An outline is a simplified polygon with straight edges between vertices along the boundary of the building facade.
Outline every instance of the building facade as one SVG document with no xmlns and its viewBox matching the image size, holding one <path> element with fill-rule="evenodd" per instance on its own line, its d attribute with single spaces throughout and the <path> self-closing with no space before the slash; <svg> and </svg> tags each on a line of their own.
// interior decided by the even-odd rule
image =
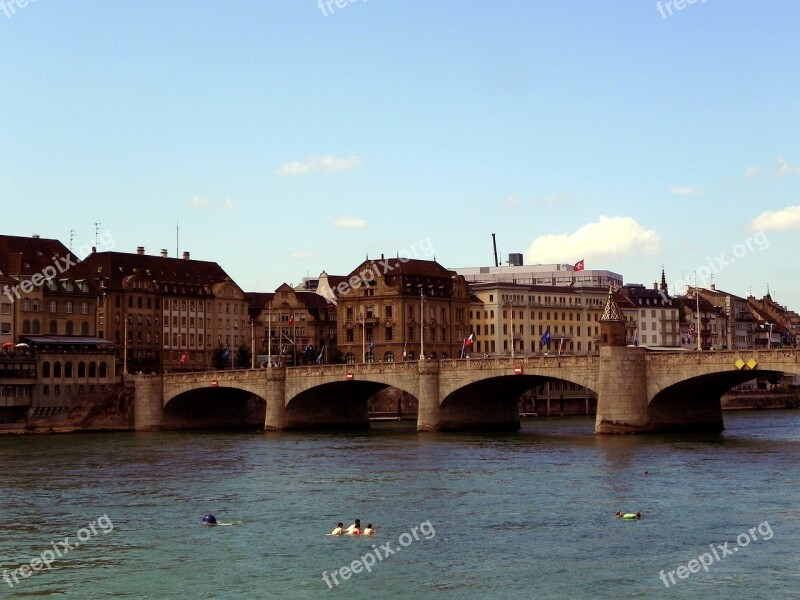
<svg viewBox="0 0 800 600">
<path fill-rule="evenodd" d="M 447 358 L 459 356 L 469 331 L 468 311 L 470 304 L 469 289 L 463 277 L 434 261 L 400 258 L 383 259 L 378 260 L 366 260 L 332 289 L 337 307 L 337 343 L 347 362 L 360 362 L 412 360 L 424 355 L 429 358 Z"/>
<path fill-rule="evenodd" d="M 599 320 L 606 300 L 607 288 L 571 287 L 530 285 L 499 282 L 470 284 L 470 291 L 481 304 L 472 304 L 470 316 L 470 331 L 474 333 L 473 352 L 490 355 L 563 354 L 585 354 L 599 351 Z"/>
</svg>

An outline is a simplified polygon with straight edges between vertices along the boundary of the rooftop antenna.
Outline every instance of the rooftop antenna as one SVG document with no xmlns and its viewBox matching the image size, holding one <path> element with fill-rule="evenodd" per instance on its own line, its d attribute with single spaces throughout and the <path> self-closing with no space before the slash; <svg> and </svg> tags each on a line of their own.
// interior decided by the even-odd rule
<svg viewBox="0 0 800 600">
<path fill-rule="evenodd" d="M 69 249 L 71 253 L 72 251 L 73 243 L 75 232 L 75 230 L 74 229 L 70 229 L 70 234 Z"/>
<path fill-rule="evenodd" d="M 176 258 L 180 257 L 179 250 L 179 220 L 176 219 Z"/>
<path fill-rule="evenodd" d="M 101 224 L 100 222 L 96 222 L 94 223 L 95 229 L 95 238 L 94 243 L 95 247 L 98 247 L 99 229 L 99 228 Z"/>
<path fill-rule="evenodd" d="M 493 246 L 494 252 L 494 257 L 495 267 L 498 267 L 499 265 L 497 250 L 496 241 L 496 237 L 495 233 L 492 233 Z"/>
</svg>

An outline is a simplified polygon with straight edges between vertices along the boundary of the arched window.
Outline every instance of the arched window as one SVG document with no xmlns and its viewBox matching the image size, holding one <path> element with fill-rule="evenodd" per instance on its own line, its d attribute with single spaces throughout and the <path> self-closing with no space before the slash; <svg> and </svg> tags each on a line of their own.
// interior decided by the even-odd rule
<svg viewBox="0 0 800 600">
<path fill-rule="evenodd" d="M 368 363 L 373 363 L 374 361 L 374 353 L 370 352 L 367 352 L 365 355 L 365 362 Z"/>
<path fill-rule="evenodd" d="M 106 362 L 104 361 L 99 363 L 99 377 L 104 378 L 107 376 L 107 369 Z"/>
<path fill-rule="evenodd" d="M 415 352 L 412 350 L 411 350 L 407 352 L 407 360 L 414 360 L 415 358 Z"/>
<path fill-rule="evenodd" d="M 53 367 L 53 376 L 57 378 L 62 376 L 62 372 L 61 365 L 60 361 L 55 361 Z"/>
<path fill-rule="evenodd" d="M 50 377 L 50 362 L 45 360 L 42 364 L 42 377 Z"/>
<path fill-rule="evenodd" d="M 82 361 L 78 363 L 78 378 L 85 378 L 86 374 L 86 367 L 85 363 Z"/>
<path fill-rule="evenodd" d="M 23 319 L 22 329 L 22 333 L 25 334 L 29 334 L 31 331 L 31 323 L 29 319 L 25 319 L 24 321 Z"/>
<path fill-rule="evenodd" d="M 91 361 L 89 364 L 89 377 L 92 378 L 96 377 L 96 371 L 97 371 L 95 362 Z"/>
<path fill-rule="evenodd" d="M 355 362 L 355 355 L 352 353 L 347 353 L 345 356 L 345 362 L 348 364 L 354 364 Z"/>
<path fill-rule="evenodd" d="M 85 336 L 89 335 L 89 324 L 87 321 L 83 321 L 81 325 L 81 335 Z"/>
<path fill-rule="evenodd" d="M 65 330 L 65 334 L 68 335 L 72 335 L 74 331 L 74 325 L 72 321 L 67 321 L 66 323 Z"/>
<path fill-rule="evenodd" d="M 392 351 L 386 351 L 384 355 L 384 362 L 394 362 L 394 355 Z"/>
<path fill-rule="evenodd" d="M 38 319 L 34 319 L 32 325 L 32 333 L 35 334 L 39 334 L 40 332 L 40 323 Z"/>
<path fill-rule="evenodd" d="M 442 352 L 441 355 L 441 359 L 448 359 L 448 355 L 447 352 Z"/>
<path fill-rule="evenodd" d="M 57 325 L 57 321 L 55 320 L 51 320 L 49 324 L 49 333 L 52 334 L 57 334 L 58 330 Z"/>
<path fill-rule="evenodd" d="M 72 362 L 70 361 L 66 361 L 64 367 L 64 376 L 67 378 L 71 378 L 73 375 L 73 369 Z"/>
</svg>

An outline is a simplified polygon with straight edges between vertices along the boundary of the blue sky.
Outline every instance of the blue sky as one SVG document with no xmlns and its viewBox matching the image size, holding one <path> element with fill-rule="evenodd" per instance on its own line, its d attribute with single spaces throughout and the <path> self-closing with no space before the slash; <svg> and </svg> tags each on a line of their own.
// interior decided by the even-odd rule
<svg viewBox="0 0 800 600">
<path fill-rule="evenodd" d="M 323 11 L 315 0 L 247 2 L 107 2 L 35 0 L 22 7 L 7 0 L 0 16 L 2 115 L 0 122 L 0 202 L 3 234 L 52 236 L 68 243 L 72 228 L 75 249 L 92 243 L 96 221 L 120 251 L 176 249 L 176 222 L 180 221 L 180 247 L 194 258 L 217 261 L 247 290 L 267 291 L 308 274 L 349 272 L 368 255 L 412 253 L 422 240 L 448 268 L 492 263 L 491 233 L 497 233 L 500 254 L 523 251 L 527 263 L 576 262 L 621 273 L 627 282 L 653 283 L 664 264 L 671 285 L 697 270 L 713 272 L 718 288 L 761 296 L 769 285 L 776 300 L 800 311 L 800 81 L 797 77 L 799 2 L 697 1 L 662 17 L 654 1 L 599 2 L 341 0 Z"/>
</svg>

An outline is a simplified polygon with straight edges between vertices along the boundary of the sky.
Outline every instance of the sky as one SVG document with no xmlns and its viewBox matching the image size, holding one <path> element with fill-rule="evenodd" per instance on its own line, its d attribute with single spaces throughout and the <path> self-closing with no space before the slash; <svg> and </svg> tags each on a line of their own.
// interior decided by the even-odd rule
<svg viewBox="0 0 800 600">
<path fill-rule="evenodd" d="M 503 261 L 511 251 L 524 253 L 526 264 L 578 262 L 623 274 L 625 282 L 653 285 L 664 267 L 671 292 L 695 281 L 740 295 L 772 293 L 774 300 L 800 311 L 800 80 L 797 76 L 799 2 L 793 1 L 698 0 L 689 3 L 642 0 L 620 2 L 513 0 L 312 0 L 111 2 L 66 0 L 4 0 L 0 6 L 0 233 L 58 238 L 80 255 L 98 240 L 99 250 L 191 252 L 192 258 L 218 262 L 245 291 L 270 291 L 308 275 L 350 273 L 368 255 L 435 259 L 448 268 L 492 265 L 492 232 Z"/>
</svg>

